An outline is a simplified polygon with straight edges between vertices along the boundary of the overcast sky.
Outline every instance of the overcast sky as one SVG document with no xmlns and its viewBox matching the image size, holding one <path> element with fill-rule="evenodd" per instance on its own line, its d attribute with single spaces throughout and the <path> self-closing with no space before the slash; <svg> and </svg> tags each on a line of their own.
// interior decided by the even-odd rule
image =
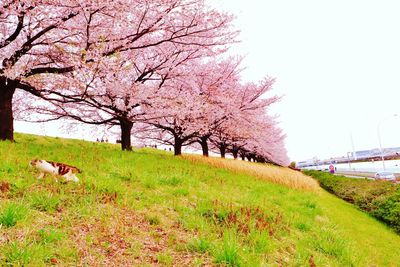
<svg viewBox="0 0 400 267">
<path fill-rule="evenodd" d="M 255 81 L 267 75 L 278 78 L 274 91 L 277 95 L 284 95 L 283 100 L 272 108 L 271 112 L 280 116 L 281 126 L 287 135 L 286 143 L 290 159 L 298 161 L 314 157 L 325 158 L 344 155 L 352 149 L 350 136 L 353 136 L 355 151 L 379 147 L 377 131 L 379 123 L 383 147 L 400 146 L 400 117 L 392 117 L 400 112 L 400 0 L 301 0 L 208 0 L 219 8 L 237 15 L 236 25 L 241 31 L 241 43 L 233 47 L 231 53 L 246 55 L 243 65 L 247 67 L 243 74 L 244 79 Z M 53 125 L 45 127 L 38 125 L 26 127 L 17 122 L 16 131 L 37 131 L 50 135 L 58 135 Z M 78 131 L 74 135 L 81 136 Z"/>
<path fill-rule="evenodd" d="M 275 94 L 284 95 L 284 99 L 273 107 L 272 112 L 280 115 L 281 126 L 287 135 L 287 147 L 290 158 L 299 161 L 317 156 L 323 158 L 346 155 L 347 151 L 352 151 L 351 136 L 353 136 L 355 151 L 379 147 L 377 129 L 379 123 L 383 147 L 400 146 L 400 118 L 392 115 L 400 112 L 400 0 L 350 0 L 278 0 L 218 0 L 217 7 L 236 14 L 237 18 L 236 25 L 241 31 L 241 43 L 235 46 L 232 52 L 246 55 L 244 78 L 248 80 L 257 80 L 266 75 L 276 77 Z"/>
</svg>

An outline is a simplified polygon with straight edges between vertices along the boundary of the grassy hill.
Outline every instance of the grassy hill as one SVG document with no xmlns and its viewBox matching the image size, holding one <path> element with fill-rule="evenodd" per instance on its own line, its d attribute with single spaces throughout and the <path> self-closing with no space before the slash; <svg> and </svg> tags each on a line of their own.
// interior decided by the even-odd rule
<svg viewBox="0 0 400 267">
<path fill-rule="evenodd" d="M 310 178 L 289 170 L 272 166 L 191 156 L 175 157 L 167 152 L 145 149 L 132 152 L 121 152 L 119 146 L 72 140 L 16 134 L 16 143 L 0 142 L 0 265 L 16 265 L 35 266 L 50 265 L 127 266 L 132 265 L 149 266 L 153 265 L 178 266 L 224 265 L 243 266 L 400 266 L 400 237 L 384 225 L 341 200 L 325 192 Z M 38 172 L 27 165 L 32 158 L 45 159 L 67 163 L 83 169 L 79 184 L 58 182 L 49 177 L 43 180 L 37 180 Z"/>
</svg>

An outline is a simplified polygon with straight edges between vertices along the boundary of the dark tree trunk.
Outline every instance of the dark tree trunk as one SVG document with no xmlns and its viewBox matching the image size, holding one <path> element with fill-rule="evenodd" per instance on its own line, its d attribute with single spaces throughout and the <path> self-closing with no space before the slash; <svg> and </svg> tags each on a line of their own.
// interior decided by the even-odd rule
<svg viewBox="0 0 400 267">
<path fill-rule="evenodd" d="M 246 157 L 249 162 L 251 162 L 252 157 L 248 155 Z"/>
<path fill-rule="evenodd" d="M 221 158 L 225 158 L 226 150 L 226 146 L 223 144 L 222 143 L 219 147 L 220 152 L 221 156 Z"/>
<path fill-rule="evenodd" d="M 208 141 L 209 136 L 202 136 L 204 137 L 200 137 L 199 143 L 200 143 L 202 148 L 203 156 L 208 157 L 209 155 Z"/>
<path fill-rule="evenodd" d="M 131 151 L 132 151 L 131 140 L 131 131 L 133 126 L 133 122 L 130 121 L 125 119 L 120 119 L 121 135 L 121 146 L 122 150 Z"/>
<path fill-rule="evenodd" d="M 239 149 L 237 147 L 233 146 L 232 149 L 232 153 L 235 160 L 237 160 L 238 156 Z"/>
<path fill-rule="evenodd" d="M 13 130 L 14 132 L 13 125 L 13 118 L 12 101 L 13 95 L 16 89 L 15 82 L 8 81 L 4 77 L 0 77 L 0 140 L 7 140 L 14 141 Z"/>
<path fill-rule="evenodd" d="M 245 155 L 243 154 L 242 153 L 241 158 L 244 162 L 245 160 Z"/>
<path fill-rule="evenodd" d="M 175 139 L 174 146 L 174 155 L 177 156 L 182 154 L 182 144 L 183 144 L 182 140 L 178 137 L 175 136 L 174 141 Z"/>
</svg>

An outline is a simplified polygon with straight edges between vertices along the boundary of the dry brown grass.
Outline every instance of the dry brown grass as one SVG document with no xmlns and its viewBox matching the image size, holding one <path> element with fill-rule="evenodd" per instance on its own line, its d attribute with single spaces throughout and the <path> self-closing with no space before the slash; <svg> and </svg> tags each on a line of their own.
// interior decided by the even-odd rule
<svg viewBox="0 0 400 267">
<path fill-rule="evenodd" d="M 315 180 L 308 176 L 307 176 L 300 172 L 292 170 L 288 168 L 275 166 L 275 165 L 255 163 L 239 160 L 226 159 L 211 157 L 206 157 L 195 155 L 183 155 L 182 157 L 193 162 L 204 163 L 212 166 L 229 170 L 238 173 L 245 173 L 270 182 L 286 186 L 295 189 L 315 192 L 319 190 L 319 184 Z"/>
</svg>

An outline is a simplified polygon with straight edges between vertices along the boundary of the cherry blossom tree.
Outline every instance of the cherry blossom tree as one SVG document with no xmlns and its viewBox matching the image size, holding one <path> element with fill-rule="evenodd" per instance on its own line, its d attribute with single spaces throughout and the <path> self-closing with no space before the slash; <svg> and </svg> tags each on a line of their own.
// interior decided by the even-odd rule
<svg viewBox="0 0 400 267">
<path fill-rule="evenodd" d="M 174 146 L 175 155 L 181 155 L 183 146 L 192 145 L 205 135 L 214 147 L 218 150 L 223 158 L 227 152 L 232 152 L 235 158 L 240 154 L 252 161 L 265 162 L 271 162 L 275 164 L 283 165 L 287 163 L 286 151 L 284 147 L 284 136 L 277 125 L 275 118 L 268 115 L 268 107 L 280 99 L 276 96 L 268 96 L 275 79 L 267 78 L 258 83 L 239 84 L 236 75 L 224 75 L 224 73 L 235 73 L 236 67 L 230 68 L 221 68 L 215 62 L 206 66 L 214 66 L 201 69 L 204 65 L 200 64 L 189 73 L 178 78 L 166 82 L 162 89 L 158 90 L 150 105 L 145 107 L 148 118 L 144 120 L 148 125 L 143 127 L 140 138 Z M 179 73 L 185 73 L 181 69 Z M 204 156 L 204 150 L 204 146 L 202 146 Z"/>
<path fill-rule="evenodd" d="M 56 103 L 80 103 L 88 95 L 82 95 L 82 85 L 76 83 L 76 79 L 79 75 L 79 69 L 98 64 L 100 59 L 131 51 L 142 53 L 149 47 L 158 47 L 160 53 L 168 49 L 164 44 L 171 46 L 184 46 L 203 55 L 211 55 L 224 51 L 236 33 L 229 29 L 232 17 L 208 8 L 203 1 L 177 0 L 159 0 L 155 1 L 137 0 L 116 1 L 36 0 L 24 0 L 20 1 L 6 0 L 0 4 L 0 119 L 2 123 L 0 129 L 0 139 L 13 139 L 13 125 L 12 100 L 15 90 L 22 90 Z M 143 81 L 155 71 L 147 70 L 139 75 Z"/>
<path fill-rule="evenodd" d="M 269 97 L 265 95 L 273 88 L 274 79 L 267 78 L 258 83 L 250 83 L 240 86 L 237 67 L 239 61 L 222 61 L 218 64 L 198 64 L 190 74 L 185 76 L 181 79 L 176 79 L 166 83 L 163 89 L 157 93 L 158 100 L 154 100 L 147 113 L 157 119 L 147 119 L 148 123 L 160 130 L 160 134 L 152 135 L 154 139 L 173 145 L 175 150 L 175 155 L 180 155 L 182 146 L 189 145 L 197 142 L 201 144 L 204 156 L 208 156 L 208 139 L 211 139 L 212 144 L 219 149 L 221 156 L 225 157 L 227 150 L 231 148 L 237 154 L 240 148 L 245 146 L 251 139 L 255 139 L 265 128 L 266 123 L 274 123 L 265 113 L 270 105 L 279 100 L 276 96 Z"/>
<path fill-rule="evenodd" d="M 73 97 L 77 101 L 59 103 L 54 101 L 40 105 L 35 104 L 32 109 L 38 114 L 46 116 L 41 120 L 46 121 L 60 119 L 71 119 L 88 124 L 118 126 L 120 129 L 120 135 L 121 145 L 123 150 L 131 150 L 131 132 L 134 122 L 138 120 L 143 113 L 141 106 L 148 103 L 148 100 L 158 87 L 163 84 L 165 77 L 161 75 L 154 79 L 152 74 L 146 77 L 145 73 L 156 68 L 160 71 L 162 63 L 167 62 L 167 59 L 161 63 L 155 60 L 151 63 L 148 61 L 140 60 L 135 63 L 120 56 L 115 57 L 107 57 L 93 65 L 83 67 L 78 71 L 74 71 L 74 75 L 73 80 L 76 86 L 71 86 L 62 92 L 71 95 L 75 94 L 79 97 Z M 148 54 L 143 53 L 134 58 L 139 59 L 139 56 Z"/>
<path fill-rule="evenodd" d="M 158 136 L 164 143 L 173 145 L 175 155 L 180 155 L 182 152 L 182 147 L 191 144 L 196 141 L 192 139 L 198 135 L 199 128 L 196 121 L 201 119 L 203 110 L 201 98 L 200 94 L 193 94 L 192 92 L 185 82 L 179 83 L 175 79 L 171 84 L 167 84 L 157 93 L 157 98 L 153 100 L 151 105 L 147 107 L 145 111 L 147 116 L 145 121 L 160 132 Z"/>
<path fill-rule="evenodd" d="M 54 4 L 46 4 L 42 1 L 17 1 L 5 0 L 0 5 L 0 106 L 0 139 L 6 139 L 13 140 L 13 125 L 12 100 L 15 90 L 21 87 L 25 87 L 24 79 L 39 73 L 50 73 L 57 72 L 62 73 L 70 70 L 70 65 L 67 59 L 59 51 L 63 49 L 63 42 L 72 37 L 76 34 L 72 27 L 70 32 L 65 32 L 65 29 L 61 29 L 62 25 L 66 25 L 77 16 L 79 6 L 71 4 L 68 8 L 61 8 L 61 2 L 54 1 Z"/>
<path fill-rule="evenodd" d="M 282 131 L 278 126 L 275 119 L 267 117 L 264 121 L 264 123 L 260 124 L 258 130 L 254 136 L 246 141 L 246 144 L 242 148 L 244 155 L 250 160 L 263 163 L 268 162 L 284 166 L 287 166 L 289 163 L 284 143 L 285 136 Z"/>
<path fill-rule="evenodd" d="M 184 65 L 179 69 L 180 77 L 167 81 L 162 89 L 157 91 L 157 95 L 152 100 L 151 106 L 147 110 L 147 122 L 159 129 L 163 133 L 160 137 L 164 137 L 162 142 L 174 145 L 176 155 L 181 154 L 181 147 L 197 142 L 202 142 L 204 155 L 208 155 L 207 141 L 213 128 L 217 127 L 224 120 L 228 117 L 233 115 L 233 110 L 231 110 L 231 104 L 230 89 L 238 79 L 237 70 L 240 60 L 235 60 L 231 59 L 219 61 L 214 59 L 210 60 L 198 60 L 193 62 L 189 65 Z"/>
<path fill-rule="evenodd" d="M 226 151 L 231 151 L 236 159 L 240 149 L 243 149 L 243 146 L 257 134 L 262 130 L 260 126 L 270 122 L 270 118 L 266 116 L 267 109 L 272 104 L 278 101 L 280 97 L 274 96 L 268 97 L 267 95 L 272 88 L 272 86 L 275 80 L 270 78 L 266 78 L 258 83 L 248 83 L 243 85 L 237 84 L 233 91 L 231 109 L 234 110 L 234 116 L 227 117 L 227 119 L 213 131 L 210 138 L 213 146 L 219 150 L 221 157 L 225 157 Z"/>
<path fill-rule="evenodd" d="M 241 62 L 241 58 L 235 58 L 231 57 L 220 61 L 214 60 L 198 65 L 196 69 L 191 76 L 192 82 L 191 87 L 197 89 L 196 93 L 201 94 L 202 107 L 204 111 L 202 117 L 200 117 L 196 123 L 200 129 L 198 131 L 197 141 L 200 145 L 204 156 L 209 156 L 209 150 L 208 143 L 210 137 L 217 128 L 227 120 L 235 116 L 236 111 L 234 103 L 232 102 L 234 99 L 235 89 L 239 83 L 240 77 L 240 71 L 239 66 Z"/>
<path fill-rule="evenodd" d="M 0 118 L 0 140 L 13 140 L 13 100 L 16 90 L 25 92 L 47 101 L 52 104 L 40 104 L 31 97 L 16 97 L 14 101 L 19 104 L 14 109 L 20 115 L 26 107 L 47 116 L 46 120 L 67 118 L 95 125 L 104 124 L 121 127 L 122 149 L 131 150 L 131 131 L 135 122 L 142 121 L 148 123 L 150 135 L 174 146 L 176 155 L 181 153 L 182 146 L 197 142 L 201 144 L 204 154 L 208 156 L 208 140 L 212 141 L 225 154 L 227 150 L 236 155 L 241 152 L 254 160 L 275 162 L 281 164 L 286 161 L 282 135 L 273 119 L 266 115 L 268 106 L 277 101 L 278 97 L 266 97 L 274 81 L 268 78 L 259 83 L 240 84 L 238 61 L 232 60 L 219 61 L 214 58 L 224 52 L 237 34 L 230 28 L 232 17 L 209 8 L 201 0 L 127 0 L 123 1 L 65 0 L 4 0 L 0 5 Z"/>
<path fill-rule="evenodd" d="M 232 153 L 235 159 L 240 155 L 243 160 L 246 158 L 250 161 L 266 163 L 267 162 L 285 166 L 289 163 L 284 143 L 284 139 L 285 137 L 277 126 L 275 121 L 270 118 L 266 118 L 263 126 L 259 125 L 258 127 L 251 127 L 252 130 L 251 134 L 246 137 L 238 135 L 236 136 L 232 135 L 232 131 L 229 135 L 229 128 L 224 128 L 225 132 L 221 131 L 211 137 L 211 140 L 214 148 L 217 149 L 223 159 L 228 151 Z"/>
</svg>

